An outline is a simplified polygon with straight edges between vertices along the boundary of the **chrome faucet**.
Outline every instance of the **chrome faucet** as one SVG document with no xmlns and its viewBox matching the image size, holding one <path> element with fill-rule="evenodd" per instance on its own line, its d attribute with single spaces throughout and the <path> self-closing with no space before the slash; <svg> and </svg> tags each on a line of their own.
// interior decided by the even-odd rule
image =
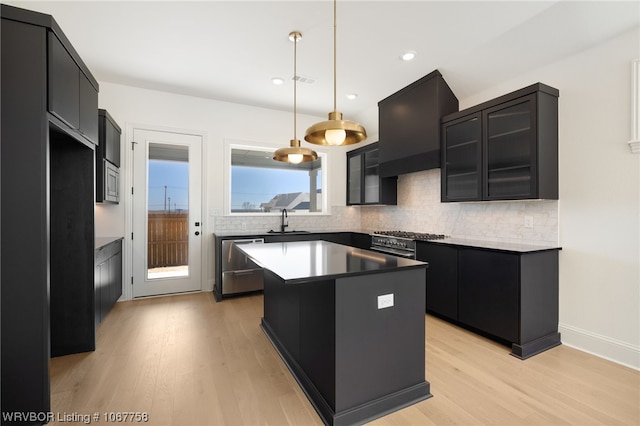
<svg viewBox="0 0 640 426">
<path fill-rule="evenodd" d="M 286 209 L 282 209 L 281 220 L 281 232 L 285 232 L 285 228 L 288 227 L 288 216 L 287 211 Z M 285 220 L 286 218 L 286 222 L 285 224 Z"/>
</svg>

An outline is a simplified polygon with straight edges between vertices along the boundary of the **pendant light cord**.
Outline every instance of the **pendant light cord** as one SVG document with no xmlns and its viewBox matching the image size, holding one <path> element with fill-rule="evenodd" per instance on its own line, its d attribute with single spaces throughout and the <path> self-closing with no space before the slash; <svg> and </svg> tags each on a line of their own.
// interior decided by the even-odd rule
<svg viewBox="0 0 640 426">
<path fill-rule="evenodd" d="M 293 128 L 294 132 L 294 140 L 298 138 L 296 136 L 297 124 L 297 120 L 296 116 L 297 112 L 297 65 L 296 67 L 297 61 L 297 46 L 298 36 L 294 35 L 294 77 L 293 75 L 294 83 L 294 101 L 293 105 L 294 115 L 294 124 Z"/>
<path fill-rule="evenodd" d="M 336 7 L 337 0 L 334 0 L 334 23 L 333 27 L 334 43 L 334 53 L 333 58 L 334 62 L 333 66 L 334 88 L 333 87 L 334 106 L 333 110 L 337 112 L 337 104 L 336 100 L 337 96 L 337 88 L 336 90 L 337 82 L 336 84 L 337 78 L 336 66 L 337 60 L 337 56 L 336 52 L 337 48 L 337 5 Z"/>
</svg>

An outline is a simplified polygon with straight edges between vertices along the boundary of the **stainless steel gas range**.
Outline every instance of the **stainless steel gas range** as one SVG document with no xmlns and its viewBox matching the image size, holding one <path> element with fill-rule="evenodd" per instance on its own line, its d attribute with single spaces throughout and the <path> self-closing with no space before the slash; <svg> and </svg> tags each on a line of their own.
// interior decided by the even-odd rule
<svg viewBox="0 0 640 426">
<path fill-rule="evenodd" d="M 403 257 L 415 259 L 416 255 L 416 241 L 424 241 L 442 239 L 447 237 L 442 234 L 421 233 L 402 231 L 376 231 L 370 235 L 372 236 L 371 250 Z"/>
</svg>

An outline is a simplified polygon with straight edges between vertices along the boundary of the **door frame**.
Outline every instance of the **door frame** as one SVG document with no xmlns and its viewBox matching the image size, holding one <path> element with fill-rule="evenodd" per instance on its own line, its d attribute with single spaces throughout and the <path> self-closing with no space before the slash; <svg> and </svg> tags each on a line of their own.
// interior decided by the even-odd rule
<svg viewBox="0 0 640 426">
<path fill-rule="evenodd" d="M 123 292 L 121 300 L 133 300 L 133 243 L 131 238 L 133 231 L 133 181 L 134 165 L 132 148 L 134 129 L 163 132 L 186 134 L 200 137 L 202 142 L 200 163 L 201 169 L 201 210 L 200 214 L 201 224 L 200 250 L 201 254 L 201 291 L 206 291 L 208 280 L 208 268 L 207 259 L 209 258 L 208 245 L 209 228 L 208 219 L 204 214 L 208 205 L 207 192 L 208 173 L 205 167 L 205 160 L 207 156 L 207 132 L 198 130 L 161 126 L 135 122 L 126 124 L 124 137 L 125 141 L 124 165 L 126 172 L 124 176 L 120 202 L 124 203 L 125 235 L 123 247 Z M 162 297 L 160 296 L 145 296 L 149 297 Z M 142 299 L 145 297 L 139 297 L 135 299 Z"/>
</svg>

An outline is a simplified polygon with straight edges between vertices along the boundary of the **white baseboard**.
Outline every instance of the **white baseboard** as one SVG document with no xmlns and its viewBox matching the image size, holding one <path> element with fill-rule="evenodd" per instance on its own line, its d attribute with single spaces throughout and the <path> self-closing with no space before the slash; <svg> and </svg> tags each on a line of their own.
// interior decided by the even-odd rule
<svg viewBox="0 0 640 426">
<path fill-rule="evenodd" d="M 209 279 L 205 282 L 206 286 L 206 287 L 201 290 L 204 292 L 209 291 L 213 291 L 214 285 L 214 279 Z"/>
<path fill-rule="evenodd" d="M 559 324 L 559 330 L 561 334 L 562 343 L 566 345 L 611 361 L 640 371 L 640 346 L 630 344 L 585 330 L 565 324 Z"/>
</svg>

